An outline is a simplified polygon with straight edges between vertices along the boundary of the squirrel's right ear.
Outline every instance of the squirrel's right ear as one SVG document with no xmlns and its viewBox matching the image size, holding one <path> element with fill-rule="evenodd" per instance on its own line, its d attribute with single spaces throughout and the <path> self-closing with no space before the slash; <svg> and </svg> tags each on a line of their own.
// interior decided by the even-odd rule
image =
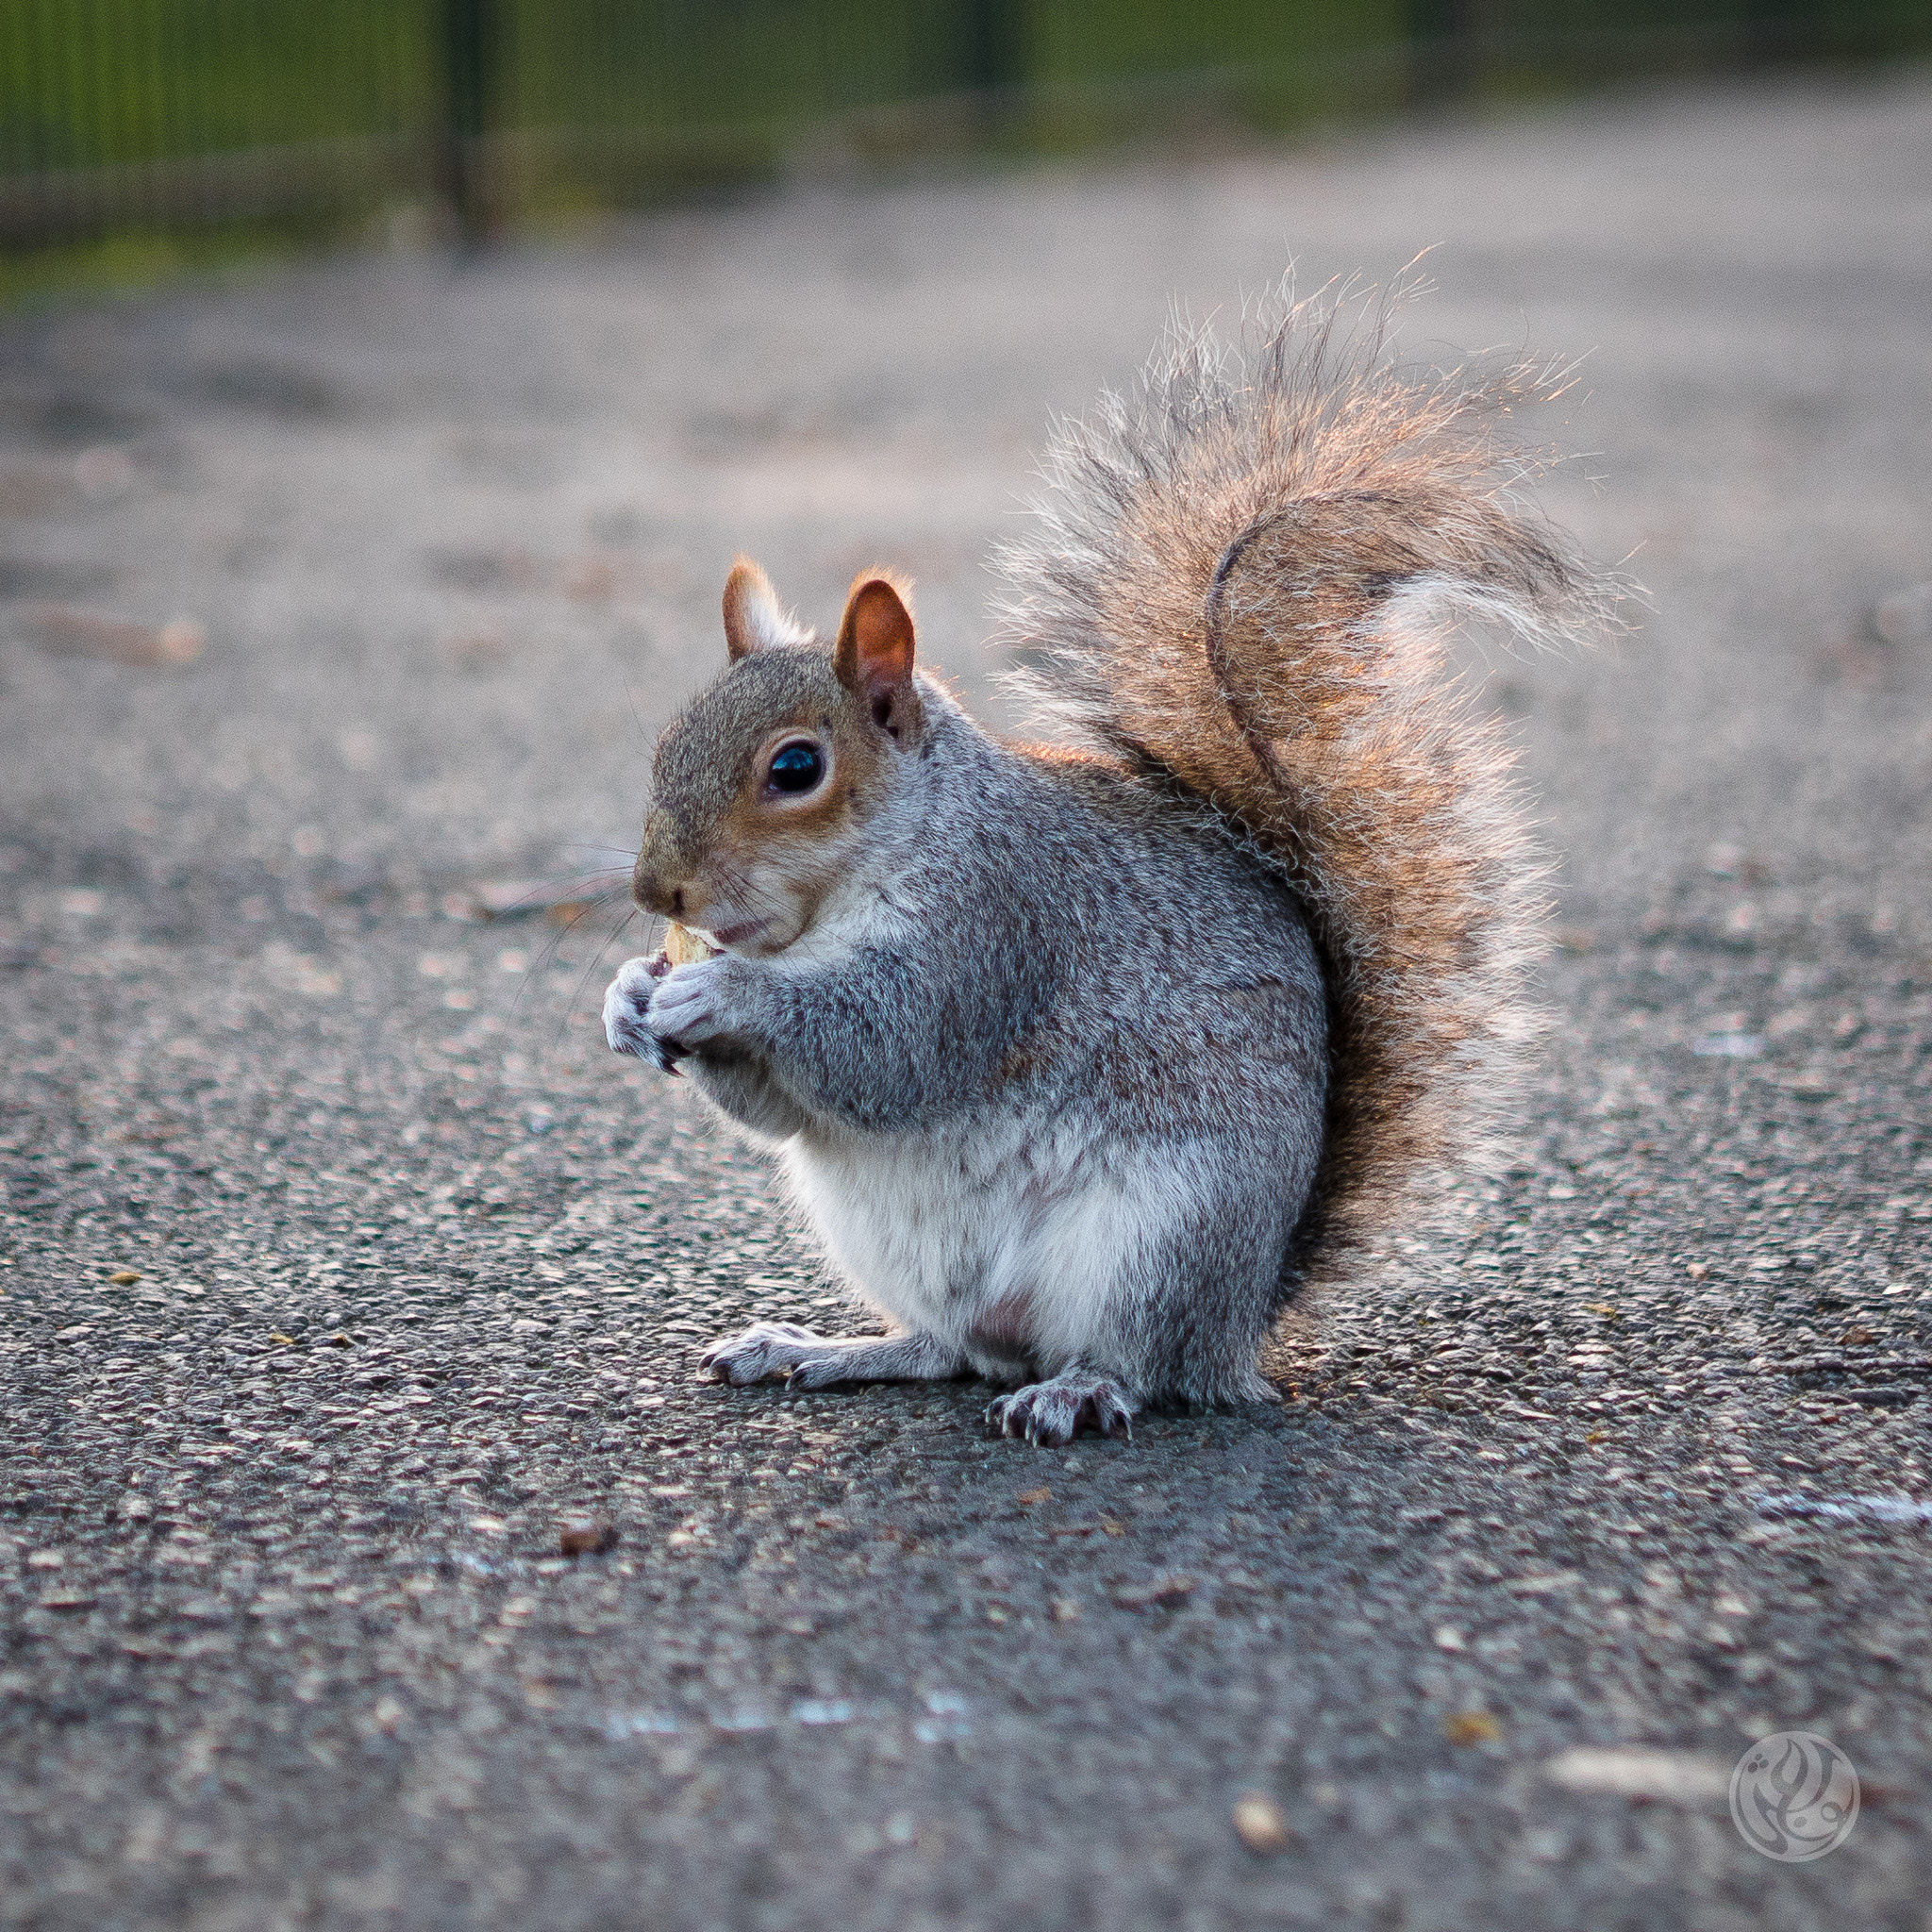
<svg viewBox="0 0 1932 1932">
<path fill-rule="evenodd" d="M 735 561 L 723 595 L 723 615 L 729 657 L 733 662 L 761 648 L 809 642 L 809 633 L 780 607 L 774 589 L 761 568 L 750 558 L 741 556 Z"/>
</svg>

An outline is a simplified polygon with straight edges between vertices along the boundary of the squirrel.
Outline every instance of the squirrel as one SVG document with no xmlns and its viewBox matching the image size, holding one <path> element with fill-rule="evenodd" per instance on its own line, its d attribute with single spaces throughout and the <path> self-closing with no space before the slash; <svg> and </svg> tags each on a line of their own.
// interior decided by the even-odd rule
<svg viewBox="0 0 1932 1932">
<path fill-rule="evenodd" d="M 1280 306 L 1235 344 L 1177 326 L 1137 387 L 1056 436 L 1032 533 L 1003 551 L 1005 634 L 1033 663 L 1020 677 L 1057 732 L 1047 745 L 999 742 L 918 664 L 907 585 L 883 569 L 857 579 L 829 648 L 785 608 L 760 568 L 741 558 L 723 593 L 727 668 L 663 730 L 632 884 L 636 903 L 671 923 L 668 953 L 623 965 L 603 1008 L 609 1046 L 692 1082 L 776 1159 L 834 1264 L 890 1332 L 840 1338 L 769 1320 L 711 1346 L 701 1367 L 734 1387 L 776 1377 L 795 1388 L 979 1375 L 1004 1387 L 988 1422 L 1038 1445 L 1129 1431 L 1140 1411 L 1276 1400 L 1258 1356 L 1279 1315 L 1492 1143 L 1505 1072 L 1537 1024 L 1525 979 L 1546 915 L 1529 825 L 1501 726 L 1474 709 L 1448 656 L 1457 625 L 1474 616 L 1540 645 L 1579 641 L 1608 620 L 1622 592 L 1520 495 L 1536 464 L 1506 434 L 1516 407 L 1561 392 L 1569 372 L 1520 362 L 1433 373 L 1401 366 L 1389 349 L 1389 305 L 1345 291 Z"/>
</svg>

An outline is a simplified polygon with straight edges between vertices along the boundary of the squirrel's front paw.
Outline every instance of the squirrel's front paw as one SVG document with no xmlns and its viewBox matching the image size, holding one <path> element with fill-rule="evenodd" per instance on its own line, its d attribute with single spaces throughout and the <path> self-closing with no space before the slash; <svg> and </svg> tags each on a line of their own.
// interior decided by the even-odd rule
<svg viewBox="0 0 1932 1932">
<path fill-rule="evenodd" d="M 731 1031 L 725 1005 L 728 978 L 739 963 L 726 955 L 675 967 L 658 982 L 650 999 L 645 1024 L 662 1050 L 672 1058 L 681 1058 Z"/>
<path fill-rule="evenodd" d="M 669 960 L 661 954 L 654 958 L 635 958 L 623 964 L 607 992 L 603 1012 L 608 1042 L 614 1052 L 632 1055 L 661 1071 L 671 1071 L 675 1055 L 670 1054 L 650 1027 L 647 1016 L 654 993 L 672 969 Z"/>
</svg>

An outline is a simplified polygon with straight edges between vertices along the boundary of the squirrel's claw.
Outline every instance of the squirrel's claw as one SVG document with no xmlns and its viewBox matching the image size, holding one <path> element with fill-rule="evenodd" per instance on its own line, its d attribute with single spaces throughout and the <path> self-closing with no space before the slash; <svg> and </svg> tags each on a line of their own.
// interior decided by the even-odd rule
<svg viewBox="0 0 1932 1932">
<path fill-rule="evenodd" d="M 1119 1435 L 1131 1441 L 1132 1403 L 1119 1385 L 1102 1377 L 1071 1374 L 1030 1386 L 996 1399 L 986 1410 L 986 1421 L 1007 1437 L 1023 1439 L 1035 1447 L 1063 1447 L 1084 1429 L 1105 1437 Z"/>
</svg>

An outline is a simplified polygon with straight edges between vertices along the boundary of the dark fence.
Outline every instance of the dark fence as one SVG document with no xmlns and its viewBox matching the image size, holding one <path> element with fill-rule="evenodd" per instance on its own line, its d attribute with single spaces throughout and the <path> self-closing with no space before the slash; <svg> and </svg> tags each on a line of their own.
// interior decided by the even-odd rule
<svg viewBox="0 0 1932 1932">
<path fill-rule="evenodd" d="M 50 242 L 121 229 L 350 213 L 436 197 L 473 238 L 533 210 L 654 198 L 691 183 L 766 173 L 814 143 L 878 157 L 969 142 L 1055 149 L 1208 115 L 1272 129 L 1454 96 L 1591 85 L 1605 78 L 1817 57 L 1865 58 L 1932 51 L 1932 0 L 1710 0 L 1691 12 L 1666 0 L 0 0 L 0 242 Z"/>
</svg>

